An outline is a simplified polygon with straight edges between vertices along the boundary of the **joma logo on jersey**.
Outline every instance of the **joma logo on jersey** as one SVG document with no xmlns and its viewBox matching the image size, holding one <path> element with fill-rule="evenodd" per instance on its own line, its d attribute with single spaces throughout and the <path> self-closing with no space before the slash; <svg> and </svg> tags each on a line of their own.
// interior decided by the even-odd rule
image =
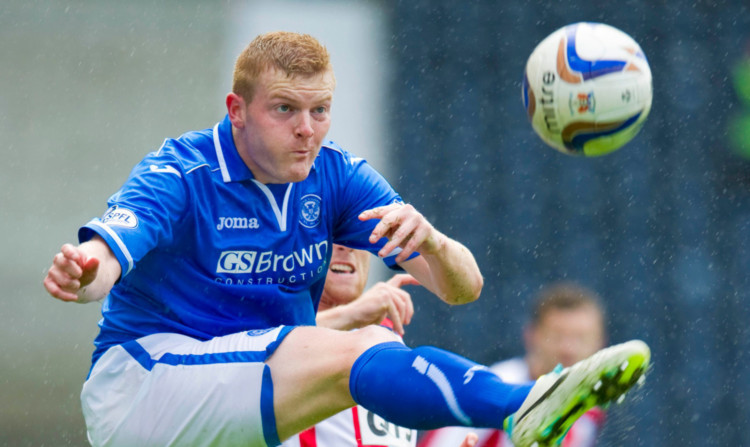
<svg viewBox="0 0 750 447">
<path fill-rule="evenodd" d="M 224 229 L 258 229 L 259 227 L 258 218 L 234 217 L 219 217 L 219 224 L 216 225 L 216 229 L 220 231 Z"/>
<path fill-rule="evenodd" d="M 289 254 L 278 254 L 272 251 L 225 251 L 221 253 L 217 265 L 216 273 L 253 273 L 276 272 L 292 272 L 301 267 L 309 267 L 313 264 L 324 262 L 327 255 L 328 241 L 323 241 L 311 244 L 307 247 L 300 249 Z"/>
</svg>

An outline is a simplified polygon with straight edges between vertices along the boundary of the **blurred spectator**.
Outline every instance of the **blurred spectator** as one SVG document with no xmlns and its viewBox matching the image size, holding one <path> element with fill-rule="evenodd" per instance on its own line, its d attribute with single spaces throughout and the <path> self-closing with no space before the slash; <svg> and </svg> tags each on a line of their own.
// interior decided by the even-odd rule
<svg viewBox="0 0 750 447">
<path fill-rule="evenodd" d="M 553 283 L 541 290 L 536 299 L 529 322 L 525 328 L 523 335 L 526 352 L 525 356 L 502 361 L 491 366 L 490 369 L 508 383 L 522 383 L 533 380 L 555 368 L 558 363 L 566 367 L 593 354 L 605 345 L 604 311 L 600 299 L 593 291 L 571 282 Z M 419 447 L 453 447 L 459 445 L 471 431 L 478 435 L 477 447 L 507 447 L 512 445 L 504 432 L 499 430 L 462 427 L 449 427 L 426 432 L 419 442 Z M 604 422 L 605 414 L 600 408 L 593 408 L 575 423 L 562 443 L 562 447 L 584 447 L 593 446 Z"/>
</svg>

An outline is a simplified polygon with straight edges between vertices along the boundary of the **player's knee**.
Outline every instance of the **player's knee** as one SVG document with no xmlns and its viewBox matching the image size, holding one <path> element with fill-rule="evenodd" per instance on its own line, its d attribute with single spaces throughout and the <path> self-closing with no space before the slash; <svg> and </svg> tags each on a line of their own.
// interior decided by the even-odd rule
<svg viewBox="0 0 750 447">
<path fill-rule="evenodd" d="M 370 348 L 376 345 L 383 343 L 396 341 L 400 342 L 401 340 L 395 333 L 383 327 L 377 326 L 368 326 L 356 331 L 351 332 L 352 339 L 351 343 L 352 353 L 352 361 L 353 361 Z"/>
<path fill-rule="evenodd" d="M 400 337 L 390 330 L 384 327 L 371 325 L 354 332 L 356 334 L 363 338 L 363 343 L 367 345 L 368 348 L 376 344 L 397 341 L 401 341 Z"/>
<path fill-rule="evenodd" d="M 385 328 L 377 326 L 368 326 L 357 330 L 338 333 L 333 346 L 330 346 L 328 352 L 331 357 L 337 357 L 336 366 L 341 372 L 347 375 L 351 367 L 360 356 L 373 346 L 383 343 L 397 341 L 401 342 L 400 338 L 391 331 Z"/>
</svg>

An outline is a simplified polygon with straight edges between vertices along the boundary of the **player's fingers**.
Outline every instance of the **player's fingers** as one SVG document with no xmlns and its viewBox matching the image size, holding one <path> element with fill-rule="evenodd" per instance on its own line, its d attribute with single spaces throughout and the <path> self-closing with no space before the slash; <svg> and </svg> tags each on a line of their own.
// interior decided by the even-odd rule
<svg viewBox="0 0 750 447">
<path fill-rule="evenodd" d="M 399 208 L 403 206 L 403 204 L 399 202 L 388 205 L 379 207 L 368 210 L 362 212 L 358 217 L 360 220 L 364 221 L 369 220 L 375 218 L 381 218 L 385 215 L 392 210 Z"/>
<path fill-rule="evenodd" d="M 402 216 L 398 210 L 392 210 L 381 217 L 380 220 L 373 230 L 369 238 L 370 243 L 375 243 L 384 237 L 391 238 L 392 233 L 399 227 Z"/>
<path fill-rule="evenodd" d="M 413 313 L 413 306 L 410 295 L 406 292 L 400 289 L 393 288 L 392 291 L 391 300 L 394 304 L 395 308 L 397 309 L 402 326 L 406 326 L 410 324 Z"/>
<path fill-rule="evenodd" d="M 95 278 L 98 271 L 99 263 L 98 259 L 93 257 L 86 260 L 82 267 L 82 274 L 80 278 L 80 282 L 83 287 L 91 283 Z"/>
<path fill-rule="evenodd" d="M 82 269 L 87 272 L 93 270 L 97 269 L 99 265 L 99 260 L 96 258 L 91 257 L 93 258 L 88 258 L 82 266 Z"/>
<path fill-rule="evenodd" d="M 53 266 L 63 272 L 67 274 L 72 278 L 77 278 L 81 276 L 82 270 L 79 264 L 74 260 L 70 258 L 61 251 L 54 256 L 53 261 Z"/>
<path fill-rule="evenodd" d="M 413 302 L 409 293 L 401 289 L 393 288 L 393 298 L 396 300 L 399 311 L 401 318 L 402 325 L 405 326 L 409 325 L 413 316 L 414 312 Z"/>
<path fill-rule="evenodd" d="M 54 282 L 60 289 L 65 291 L 72 292 L 76 292 L 80 287 L 80 283 L 78 279 L 72 277 L 65 272 L 60 270 L 54 266 L 48 270 L 47 278 Z"/>
<path fill-rule="evenodd" d="M 76 247 L 71 244 L 64 244 L 61 248 L 61 253 L 68 259 L 76 263 L 81 263 L 82 253 Z"/>
<path fill-rule="evenodd" d="M 404 321 L 406 305 L 405 306 L 403 295 L 402 297 L 403 290 L 392 288 L 388 291 L 390 292 L 389 299 L 395 308 L 398 313 L 399 321 L 403 322 Z"/>
<path fill-rule="evenodd" d="M 393 329 L 398 335 L 403 337 L 404 333 L 404 330 L 400 314 L 394 302 L 391 299 L 388 312 L 389 318 L 393 324 Z"/>
<path fill-rule="evenodd" d="M 63 291 L 49 276 L 44 278 L 43 284 L 48 293 L 55 298 L 59 299 L 63 301 L 77 301 L 77 295 L 69 292 Z"/>
<path fill-rule="evenodd" d="M 418 280 L 409 274 L 401 273 L 402 274 L 397 274 L 390 278 L 387 282 L 388 284 L 398 288 L 402 287 L 406 285 L 421 285 Z"/>
<path fill-rule="evenodd" d="M 405 204 L 397 203 L 388 206 L 379 208 L 380 221 L 373 230 L 369 239 L 371 243 L 375 243 L 379 240 L 384 237 L 391 239 L 393 233 L 402 225 L 404 221 L 409 220 L 414 215 L 422 216 L 411 205 Z"/>
<path fill-rule="evenodd" d="M 358 216 L 359 220 L 364 221 L 369 220 L 375 218 L 381 218 L 382 216 L 383 211 L 382 211 L 384 207 L 378 207 L 376 208 L 375 208 L 364 211 Z"/>
<path fill-rule="evenodd" d="M 410 255 L 416 251 L 429 236 L 432 230 L 432 227 L 428 225 L 417 225 L 412 231 L 412 233 L 409 238 L 400 244 L 402 251 L 396 256 L 395 261 L 398 263 L 405 261 Z"/>
<path fill-rule="evenodd" d="M 394 227 L 388 241 L 379 252 L 380 257 L 385 257 L 398 247 L 405 249 L 409 244 L 414 236 L 413 233 L 417 227 L 417 222 L 413 219 L 405 219 L 407 220 L 400 221 L 398 225 Z M 400 252 L 398 256 L 405 260 L 414 250 L 412 249 L 408 254 L 404 255 Z"/>
</svg>

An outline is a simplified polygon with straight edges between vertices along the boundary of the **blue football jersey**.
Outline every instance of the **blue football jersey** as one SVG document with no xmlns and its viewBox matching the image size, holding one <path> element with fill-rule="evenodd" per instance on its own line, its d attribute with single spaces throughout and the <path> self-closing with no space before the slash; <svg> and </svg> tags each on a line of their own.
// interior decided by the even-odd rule
<svg viewBox="0 0 750 447">
<path fill-rule="evenodd" d="M 385 239 L 370 245 L 368 238 L 378 220 L 362 222 L 357 217 L 362 211 L 402 200 L 385 179 L 361 158 L 357 158 L 330 142 L 324 144 L 307 178 L 302 182 L 268 186 L 257 181 L 240 157 L 233 142 L 230 120 L 226 117 L 212 129 L 190 132 L 176 139 L 167 139 L 158 151 L 148 154 L 132 171 L 124 186 L 108 199 L 109 208 L 101 218 L 93 219 L 78 231 L 81 243 L 98 234 L 108 243 L 122 267 L 122 275 L 104 301 L 94 360 L 112 345 L 157 332 L 173 332 L 204 339 L 246 330 L 288 325 L 313 325 L 334 242 L 375 253 L 386 243 Z M 384 260 L 393 268 L 396 251 Z"/>
</svg>

